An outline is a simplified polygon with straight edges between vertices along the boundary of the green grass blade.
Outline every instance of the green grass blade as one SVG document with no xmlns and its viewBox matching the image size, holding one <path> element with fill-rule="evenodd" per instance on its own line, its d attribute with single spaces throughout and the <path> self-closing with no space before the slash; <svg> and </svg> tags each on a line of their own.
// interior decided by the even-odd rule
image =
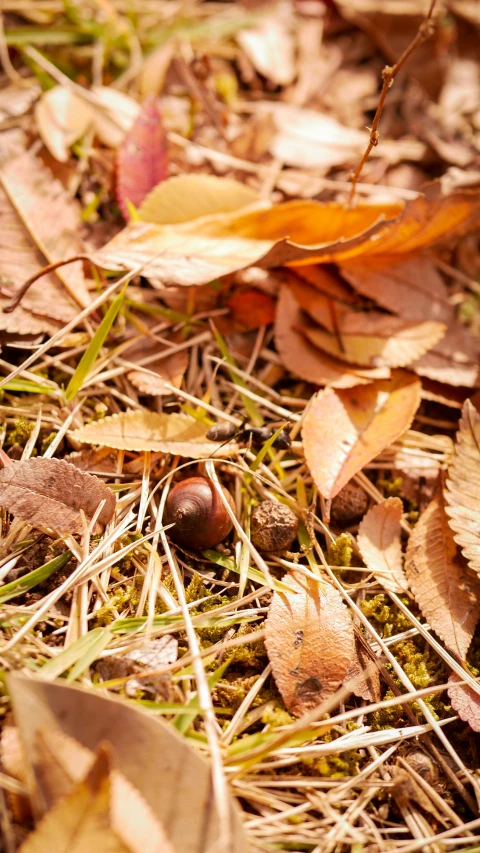
<svg viewBox="0 0 480 853">
<path fill-rule="evenodd" d="M 248 566 L 247 575 L 249 579 L 264 586 L 269 587 L 275 591 L 292 593 L 292 587 L 278 580 L 273 580 L 272 586 L 264 574 L 258 570 Z M 202 552 L 204 557 L 214 563 L 230 570 L 240 575 L 240 570 L 236 565 L 234 560 L 224 556 L 217 552 L 212 550 L 207 550 Z"/>
<path fill-rule="evenodd" d="M 5 585 L 0 588 L 0 604 L 26 592 L 45 580 L 49 577 L 56 571 L 64 567 L 68 562 L 73 554 L 68 549 L 66 552 L 56 557 L 42 566 Z"/>
<path fill-rule="evenodd" d="M 49 385 L 45 385 L 24 379 L 15 379 L 7 382 L 2 386 L 4 391 L 17 392 L 47 394 L 54 395 L 59 393 L 59 388 L 58 390 Z"/>
<path fill-rule="evenodd" d="M 66 400 L 70 402 L 77 394 L 91 370 L 122 305 L 128 282 L 127 282 L 121 292 L 116 297 L 99 326 L 78 365 L 69 383 L 65 393 Z"/>
<path fill-rule="evenodd" d="M 198 695 L 197 694 L 191 698 L 185 707 L 184 713 L 178 715 L 174 721 L 173 724 L 180 733 L 185 734 L 192 724 L 196 716 L 196 715 L 192 717 L 191 710 L 194 709 L 200 710 Z M 223 675 L 230 663 L 230 659 L 225 660 L 207 679 L 210 690 L 214 688 Z"/>
<path fill-rule="evenodd" d="M 107 646 L 111 638 L 111 631 L 107 628 L 96 628 L 76 641 L 39 669 L 40 676 L 54 679 L 70 668 L 70 672 L 67 677 L 67 681 L 73 681 L 82 674 Z"/>
</svg>

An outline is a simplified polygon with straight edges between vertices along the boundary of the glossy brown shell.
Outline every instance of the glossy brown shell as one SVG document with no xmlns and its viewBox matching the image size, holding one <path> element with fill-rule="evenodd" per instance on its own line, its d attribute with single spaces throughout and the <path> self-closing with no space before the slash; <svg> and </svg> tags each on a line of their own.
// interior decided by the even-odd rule
<svg viewBox="0 0 480 853">
<path fill-rule="evenodd" d="M 231 519 L 226 510 L 214 485 L 209 479 L 197 476 L 189 478 L 176 484 L 169 493 L 165 505 L 164 524 L 176 524 L 168 532 L 169 537 L 184 549 L 202 550 L 210 548 L 221 542 L 230 532 L 233 526 Z M 224 493 L 233 511 L 234 503 L 228 491 L 222 487 Z"/>
</svg>

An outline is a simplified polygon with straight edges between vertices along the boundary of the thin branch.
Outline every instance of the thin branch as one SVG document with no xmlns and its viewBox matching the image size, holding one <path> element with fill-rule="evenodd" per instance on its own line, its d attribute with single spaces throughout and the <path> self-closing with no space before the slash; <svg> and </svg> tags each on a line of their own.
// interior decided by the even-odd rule
<svg viewBox="0 0 480 853">
<path fill-rule="evenodd" d="M 435 25 L 432 17 L 437 0 L 432 0 L 427 16 L 420 26 L 413 40 L 393 66 L 386 65 L 382 72 L 383 85 L 380 95 L 379 101 L 370 132 L 370 137 L 368 145 L 356 170 L 351 177 L 351 188 L 349 200 L 349 204 L 353 205 L 358 180 L 365 164 L 373 148 L 379 144 L 380 136 L 378 129 L 379 122 L 383 111 L 388 91 L 392 85 L 395 78 L 410 56 L 417 47 L 432 35 Z"/>
</svg>

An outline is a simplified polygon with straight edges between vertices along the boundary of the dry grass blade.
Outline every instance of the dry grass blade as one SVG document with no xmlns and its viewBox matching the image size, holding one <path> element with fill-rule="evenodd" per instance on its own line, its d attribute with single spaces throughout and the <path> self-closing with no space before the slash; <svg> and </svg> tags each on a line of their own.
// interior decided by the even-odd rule
<svg viewBox="0 0 480 853">
<path fill-rule="evenodd" d="M 478 510 L 480 494 L 480 416 L 469 399 L 464 404 L 459 425 L 452 464 L 449 468 L 445 491 L 446 509 L 450 526 L 454 532 L 454 539 L 460 546 L 472 569 L 480 575 L 480 538 L 478 528 Z"/>
<path fill-rule="evenodd" d="M 416 601 L 432 629 L 436 632 L 450 649 L 464 660 L 480 616 L 480 581 L 468 567 L 458 550 L 446 516 L 443 497 L 440 493 L 427 507 L 411 534 L 407 547 L 405 570 Z"/>
</svg>

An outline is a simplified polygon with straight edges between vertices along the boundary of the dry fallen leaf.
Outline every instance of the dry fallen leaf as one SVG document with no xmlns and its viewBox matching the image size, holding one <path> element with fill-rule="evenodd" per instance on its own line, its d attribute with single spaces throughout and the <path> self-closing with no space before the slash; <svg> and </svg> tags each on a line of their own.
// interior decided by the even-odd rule
<svg viewBox="0 0 480 853">
<path fill-rule="evenodd" d="M 20 848 L 20 853 L 89 853 L 93 850 L 101 850 L 107 853 L 131 853 L 132 848 L 124 844 L 112 828 L 110 815 L 111 803 L 111 791 L 109 757 L 103 748 L 99 747 L 93 764 L 84 779 L 76 785 L 73 791 L 55 805 L 28 836 Z"/>
<path fill-rule="evenodd" d="M 421 384 L 414 375 L 402 370 L 394 370 L 390 380 L 378 380 L 366 386 L 335 391 L 329 388 L 319 393 L 313 401 L 305 418 L 302 433 L 306 461 L 320 493 L 327 499 L 332 499 L 351 478 L 379 453 L 399 437 L 411 424 L 420 401 Z"/>
<path fill-rule="evenodd" d="M 475 732 L 480 733 L 480 696 L 467 685 L 458 685 L 457 683 L 460 679 L 457 674 L 452 672 L 449 678 L 449 683 L 448 694 L 452 708 L 457 713 L 461 720 L 468 723 Z"/>
<path fill-rule="evenodd" d="M 117 199 L 125 219 L 130 220 L 127 201 L 138 207 L 151 190 L 168 176 L 168 162 L 166 148 L 166 136 L 157 98 L 151 96 L 142 105 L 141 110 L 133 125 L 125 136 L 118 150 L 117 157 Z"/>
<path fill-rule="evenodd" d="M 6 193 L 37 247 L 49 263 L 73 257 L 83 251 L 83 246 L 78 236 L 81 225 L 81 209 L 79 203 L 66 192 L 62 185 L 42 163 L 39 159 L 28 151 L 9 162 L 0 174 L 0 179 Z M 91 301 L 85 284 L 82 262 L 78 262 L 56 270 L 55 275 L 63 284 L 71 298 L 82 307 L 86 307 Z"/>
<path fill-rule="evenodd" d="M 357 696 L 371 702 L 375 702 L 380 701 L 381 696 L 379 671 L 375 664 L 368 655 L 360 641 L 355 636 L 355 651 L 349 665 L 348 670 L 344 679 L 344 684 Z"/>
<path fill-rule="evenodd" d="M 188 458 L 207 458 L 221 448 L 221 443 L 209 441 L 206 437 L 207 427 L 199 421 L 183 413 L 160 413 L 137 410 L 113 415 L 91 423 L 72 432 L 71 436 L 75 441 L 131 451 L 157 451 L 176 454 Z M 227 444 L 222 450 L 223 455 L 230 452 Z"/>
<path fill-rule="evenodd" d="M 316 581 L 296 571 L 282 579 L 292 588 L 292 593 L 274 593 L 265 628 L 265 642 L 275 681 L 288 710 L 297 717 L 317 706 L 338 688 L 345 676 L 354 653 L 354 640 L 353 625 L 350 615 L 337 590 L 324 578 Z"/>
<path fill-rule="evenodd" d="M 449 524 L 454 533 L 454 539 L 460 546 L 465 557 L 473 570 L 480 574 L 480 540 L 478 520 L 480 489 L 480 415 L 468 399 L 464 405 L 455 444 L 453 459 L 448 471 L 445 494 L 446 506 L 445 511 L 449 518 Z"/>
<path fill-rule="evenodd" d="M 403 510 L 402 501 L 397 497 L 391 497 L 372 507 L 367 513 L 360 524 L 358 532 L 358 544 L 363 560 L 368 568 L 385 589 L 398 593 L 406 591 L 409 585 L 402 566 L 401 531 L 401 521 Z"/>
<path fill-rule="evenodd" d="M 162 351 L 185 341 L 181 332 L 172 334 L 170 346 L 160 343 L 154 336 L 155 325 L 147 318 L 144 324 L 145 328 L 144 333 L 134 339 L 129 347 L 124 349 L 123 354 L 126 360 L 145 367 L 144 370 L 131 370 L 127 375 L 130 382 L 143 394 L 161 396 L 172 392 L 165 385 L 166 381 L 176 387 L 181 387 L 182 381 L 189 364 L 189 356 L 187 348 L 162 358 Z"/>
<path fill-rule="evenodd" d="M 91 764 L 92 751 L 105 741 L 111 744 L 116 768 L 112 775 L 112 820 L 118 834 L 138 853 L 169 853 L 168 847 L 155 846 L 156 836 L 150 830 L 151 821 L 163 828 L 174 850 L 183 853 L 196 853 L 200 850 L 208 850 L 219 837 L 219 821 L 215 803 L 212 799 L 210 766 L 172 726 L 119 699 L 56 682 L 47 682 L 14 674 L 8 678 L 14 713 L 27 760 L 34 774 L 34 795 L 39 809 L 51 780 L 51 773 L 42 778 L 35 760 L 40 732 L 50 745 L 65 773 L 75 781 L 80 780 Z M 247 844 L 236 808 L 232 801 L 228 806 L 231 820 L 233 840 L 231 853 L 246 853 Z M 133 810 L 131 826 L 128 816 Z"/>
<path fill-rule="evenodd" d="M 421 515 L 410 536 L 407 547 L 405 569 L 415 599 L 430 626 L 453 652 L 464 660 L 480 616 L 480 581 L 469 568 L 457 548 L 445 511 L 443 496 L 439 493 Z"/>
<path fill-rule="evenodd" d="M 216 326 L 222 335 L 226 335 L 236 332 L 248 331 L 269 325 L 274 322 L 276 306 L 275 300 L 270 296 L 257 289 L 252 289 L 235 291 L 228 301 L 229 314 L 224 317 L 220 316 L 216 320 Z"/>
<path fill-rule="evenodd" d="M 338 312 L 338 335 L 320 328 L 305 328 L 304 333 L 310 342 L 337 358 L 346 362 L 368 367 L 404 367 L 415 361 L 436 345 L 444 335 L 446 328 L 443 324 L 435 322 L 414 323 L 373 311 L 361 312 Z"/>
<path fill-rule="evenodd" d="M 102 481 L 94 476 L 82 472 L 76 467 L 63 460 L 37 457 L 23 462 L 12 462 L 0 470 L 1 504 L 11 514 L 37 527 L 47 527 L 62 533 L 79 531 L 83 530 L 81 512 L 82 510 L 89 519 L 94 515 L 101 501 L 106 501 L 97 519 L 103 524 L 108 523 L 113 516 L 115 508 L 115 497 Z"/>
<path fill-rule="evenodd" d="M 283 365 L 295 376 L 319 386 L 328 385 L 338 388 L 345 388 L 367 384 L 376 379 L 387 378 L 390 374 L 389 368 L 361 369 L 346 364 L 315 348 L 297 328 L 305 327 L 306 318 L 289 288 L 282 284 L 277 302 L 275 322 L 275 343 Z"/>
<path fill-rule="evenodd" d="M 85 134 L 92 121 L 92 111 L 90 105 L 82 98 L 70 89 L 64 86 L 55 86 L 45 92 L 37 103 L 35 109 L 35 118 L 37 130 L 46 146 L 54 158 L 61 162 L 67 162 L 69 155 L 69 148 L 81 137 Z"/>
<path fill-rule="evenodd" d="M 140 106 L 134 99 L 122 92 L 110 86 L 93 85 L 90 91 L 95 95 L 96 101 L 93 111 L 93 121 L 96 134 L 102 143 L 109 147 L 118 148 L 127 132 L 131 129 L 140 111 Z"/>
<path fill-rule="evenodd" d="M 277 9 L 277 15 L 261 20 L 257 26 L 239 31 L 236 37 L 242 49 L 258 72 L 279 86 L 288 86 L 296 76 L 294 41 L 288 26 L 288 21 L 278 14 Z"/>
<path fill-rule="evenodd" d="M 259 200 L 258 194 L 248 187 L 235 180 L 226 178 L 222 179 L 214 176 L 201 174 L 189 174 L 173 177 L 163 182 L 151 191 L 141 205 L 138 212 L 142 221 L 159 225 L 175 225 L 189 222 L 198 218 L 220 213 L 232 213 Z"/>
</svg>

